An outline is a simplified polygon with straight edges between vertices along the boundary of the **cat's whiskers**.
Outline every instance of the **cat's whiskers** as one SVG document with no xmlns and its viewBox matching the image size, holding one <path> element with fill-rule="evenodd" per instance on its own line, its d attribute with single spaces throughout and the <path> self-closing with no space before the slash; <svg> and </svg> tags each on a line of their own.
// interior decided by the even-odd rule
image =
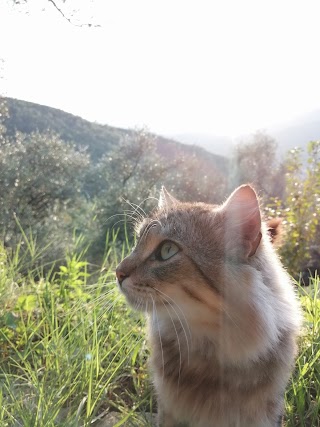
<svg viewBox="0 0 320 427">
<path fill-rule="evenodd" d="M 120 298 L 120 295 L 116 295 L 116 297 L 109 305 L 107 304 L 102 304 L 100 309 L 104 311 L 96 317 L 96 321 L 100 321 L 101 318 L 110 311 L 112 311 Z M 74 324 L 72 329 L 70 332 L 75 330 L 82 324 L 82 320 L 78 320 L 80 321 L 75 324 Z M 101 300 L 104 296 L 105 298 L 105 295 L 102 295 L 96 299 L 91 300 L 90 303 L 92 304 L 96 304 L 99 298 L 101 297 Z M 86 313 L 89 314 L 91 313 Z"/>
<path fill-rule="evenodd" d="M 104 225 L 108 223 L 107 222 L 113 218 L 116 218 L 114 217 L 120 216 L 124 217 L 124 219 L 117 222 L 125 221 L 128 216 L 128 214 L 126 213 L 118 213 L 113 215 L 112 215 L 107 218 L 103 223 Z M 134 221 L 136 221 L 136 218 L 130 216 L 130 220 L 131 219 Z"/>
<path fill-rule="evenodd" d="M 166 309 L 169 315 L 173 326 L 176 334 L 178 344 L 179 352 L 179 375 L 178 380 L 177 395 L 179 392 L 180 380 L 182 365 L 182 359 L 181 346 L 178 332 L 176 326 L 174 322 L 171 314 L 165 303 L 162 300 L 162 303 Z M 189 361 L 188 359 L 188 363 L 189 365 Z"/>
<path fill-rule="evenodd" d="M 103 301 L 108 297 L 114 295 L 115 295 L 115 299 L 116 301 L 119 297 L 119 295 L 116 289 L 112 289 L 90 300 L 91 303 L 96 303 L 102 301 Z M 89 294 L 90 296 L 90 293 Z"/>
<path fill-rule="evenodd" d="M 134 309 L 138 311 L 140 307 L 141 303 L 140 297 L 139 300 L 135 302 L 134 307 Z"/>
<path fill-rule="evenodd" d="M 127 216 L 123 219 L 120 219 L 120 220 L 113 224 L 112 228 L 113 228 L 118 224 L 122 222 L 126 224 L 129 223 L 127 224 L 132 224 L 132 225 L 134 228 L 136 224 L 138 220 L 137 220 L 134 218 L 129 216 L 130 220 L 129 222 L 128 217 L 128 215 L 125 215 Z"/>
<path fill-rule="evenodd" d="M 135 304 L 135 309 L 138 311 L 140 311 L 140 307 L 144 306 L 143 305 L 143 302 L 141 298 L 139 298 L 137 302 L 137 304 Z"/>
<path fill-rule="evenodd" d="M 137 223 L 139 223 L 144 220 L 144 217 L 141 213 L 134 210 L 124 210 L 124 214 L 125 213 L 133 219 Z"/>
<path fill-rule="evenodd" d="M 99 302 L 104 300 L 107 297 L 113 294 L 115 295 L 115 302 L 119 297 L 119 295 L 116 289 L 109 289 L 108 291 L 100 294 L 100 295 L 93 298 L 88 301 L 89 302 L 94 305 L 95 304 Z M 96 285 L 90 285 L 90 288 L 86 289 L 86 294 L 87 292 L 90 297 L 91 295 L 91 293 L 95 292 L 97 287 Z M 81 300 L 75 301 L 75 305 L 74 303 L 72 310 L 77 310 L 78 306 L 81 305 Z M 92 286 L 92 290 L 91 288 Z"/>
<path fill-rule="evenodd" d="M 135 224 L 141 222 L 144 218 L 140 216 L 140 214 L 130 210 L 125 210 L 124 213 L 133 220 Z"/>
<path fill-rule="evenodd" d="M 117 290 L 117 288 L 113 285 L 116 285 L 116 280 L 110 280 L 106 282 L 105 281 L 102 285 L 101 283 L 95 284 L 90 284 L 88 287 L 87 292 L 97 292 L 95 291 L 99 288 L 103 293 L 100 295 L 107 295 L 113 292 L 116 294 L 118 293 Z M 110 286 L 111 285 L 113 286 L 105 292 L 103 289 Z"/>
<path fill-rule="evenodd" d="M 134 205 L 137 207 L 132 206 L 133 208 L 133 210 L 126 210 L 123 212 L 128 212 L 129 214 L 137 219 L 137 224 L 138 224 L 144 221 L 147 217 L 147 215 L 143 209 L 137 205 Z M 131 205 L 129 202 L 128 203 Z M 138 210 L 139 209 L 141 210 Z"/>
<path fill-rule="evenodd" d="M 147 216 L 146 211 L 145 213 L 144 209 L 140 206 L 149 200 L 155 200 L 158 204 L 158 198 L 157 198 L 153 196 L 149 196 L 142 200 L 140 204 L 136 204 L 127 200 L 126 201 L 132 208 L 136 207 L 136 209 L 140 209 L 141 212 L 142 210 L 143 216 L 145 219 Z"/>
<path fill-rule="evenodd" d="M 111 279 L 102 282 L 102 283 L 100 282 L 92 284 L 91 283 L 88 287 L 88 291 L 96 290 L 98 288 L 102 289 L 110 285 L 112 285 L 116 284 L 116 280 L 115 279 L 109 280 Z M 115 291 L 115 288 L 110 288 L 108 291 L 108 292 L 112 290 L 113 291 Z M 113 274 L 112 275 L 113 277 Z"/>
<path fill-rule="evenodd" d="M 162 226 L 159 220 L 153 220 L 147 225 L 141 237 L 141 240 L 146 239 L 150 230 L 158 225 Z"/>
<path fill-rule="evenodd" d="M 102 307 L 109 306 L 110 304 L 110 306 L 116 303 L 119 299 L 119 297 L 115 297 L 117 298 L 111 300 L 111 301 L 107 299 L 108 295 L 101 295 L 101 296 L 96 298 L 96 299 L 90 301 L 92 305 L 101 304 L 102 304 Z"/>
<path fill-rule="evenodd" d="M 153 315 L 152 317 L 154 322 L 154 314 L 155 314 L 157 326 L 159 337 L 160 344 L 162 357 L 162 368 L 163 366 L 162 373 L 162 383 L 164 380 L 164 359 L 163 346 L 162 341 L 160 328 L 158 316 L 156 307 L 154 299 L 152 295 L 150 295 L 153 303 Z"/>
<path fill-rule="evenodd" d="M 172 304 L 169 302 L 168 298 L 175 304 L 182 314 L 186 323 L 190 337 L 190 340 L 192 340 L 192 336 L 190 328 L 187 320 L 182 310 L 179 306 L 173 299 L 163 292 L 156 288 L 154 288 L 155 290 L 161 294 L 162 294 L 162 297 L 173 310 L 175 313 L 180 323 L 184 333 L 186 341 L 188 358 L 188 364 L 189 366 L 190 356 L 190 348 L 188 336 L 185 329 L 182 321 L 179 315 Z"/>
<path fill-rule="evenodd" d="M 148 311 L 148 305 L 149 301 L 147 299 L 145 302 L 145 312 L 147 315 Z"/>
<path fill-rule="evenodd" d="M 127 200 L 122 199 L 133 208 L 133 213 L 137 213 L 142 221 L 144 219 L 148 216 L 144 210 L 141 206 L 144 202 L 148 200 L 148 198 L 145 198 L 140 204 L 136 204 Z"/>
<path fill-rule="evenodd" d="M 121 297 L 120 293 L 115 299 L 110 302 L 107 301 L 103 304 L 101 306 L 102 311 L 104 311 L 96 318 L 100 320 L 105 314 L 109 312 L 112 313 L 112 312 L 115 308 L 116 304 L 117 304 Z"/>
</svg>

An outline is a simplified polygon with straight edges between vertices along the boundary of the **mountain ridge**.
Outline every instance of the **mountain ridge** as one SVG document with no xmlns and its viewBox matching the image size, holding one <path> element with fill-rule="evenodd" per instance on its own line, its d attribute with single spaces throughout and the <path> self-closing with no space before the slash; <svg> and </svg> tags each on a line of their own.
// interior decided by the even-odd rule
<svg viewBox="0 0 320 427">
<path fill-rule="evenodd" d="M 20 100 L 12 98 L 3 98 L 7 105 L 9 112 L 9 116 L 5 121 L 6 130 L 8 136 L 13 136 L 17 131 L 29 134 L 36 131 L 43 133 L 49 130 L 58 134 L 63 141 L 75 143 L 79 147 L 86 147 L 93 161 L 96 162 L 105 154 L 106 154 L 116 147 L 123 138 L 135 132 L 134 130 L 119 128 L 103 124 L 92 122 L 59 109 L 27 101 Z M 221 155 L 206 151 L 204 147 L 195 145 L 185 144 L 174 139 L 158 135 L 154 135 L 158 153 L 164 158 L 169 159 L 183 155 L 190 156 L 195 156 L 200 159 L 204 164 L 204 168 L 214 166 L 221 172 L 226 173 L 229 165 L 229 160 L 225 157 Z"/>
<path fill-rule="evenodd" d="M 208 151 L 228 157 L 232 151 L 233 147 L 242 141 L 249 140 L 254 132 L 263 131 L 275 139 L 278 145 L 278 152 L 280 156 L 285 154 L 291 149 L 298 147 L 305 149 L 310 141 L 316 140 L 320 140 L 320 108 L 299 116 L 294 120 L 288 121 L 272 126 L 256 130 L 250 134 L 246 134 L 240 135 L 233 139 L 227 136 L 220 136 L 208 133 L 182 133 L 171 136 L 187 144 L 194 143 L 205 148 Z"/>
</svg>

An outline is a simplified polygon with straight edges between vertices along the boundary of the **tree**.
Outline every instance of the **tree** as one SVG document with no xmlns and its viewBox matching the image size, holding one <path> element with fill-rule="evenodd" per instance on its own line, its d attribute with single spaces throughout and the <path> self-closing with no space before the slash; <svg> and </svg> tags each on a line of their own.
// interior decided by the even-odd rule
<svg viewBox="0 0 320 427">
<path fill-rule="evenodd" d="M 188 202 L 199 202 L 199 201 L 212 204 L 219 203 L 223 200 L 227 193 L 227 175 L 217 168 L 216 164 L 206 162 L 203 157 L 194 153 L 190 155 L 185 154 L 180 156 L 180 160 L 175 169 L 174 172 L 166 175 L 163 183 L 170 192 L 171 192 L 180 200 Z"/>
<path fill-rule="evenodd" d="M 97 222 L 100 226 L 100 232 L 94 246 L 96 253 L 91 252 L 92 258 L 97 259 L 103 253 L 105 233 L 111 228 L 119 229 L 118 234 L 119 241 L 126 238 L 126 225 L 139 220 L 157 205 L 157 201 L 161 185 L 165 185 L 178 199 L 190 201 L 201 201 L 214 202 L 221 201 L 225 193 L 226 185 L 226 178 L 214 168 L 205 158 L 201 158 L 195 154 L 184 154 L 175 151 L 175 159 L 171 160 L 158 154 L 159 147 L 156 138 L 143 129 L 139 131 L 130 133 L 113 151 L 104 156 L 98 164 L 92 164 L 86 178 L 85 191 L 89 200 L 95 203 L 97 218 Z"/>
<path fill-rule="evenodd" d="M 272 137 L 262 132 L 257 132 L 247 141 L 243 141 L 236 146 L 233 158 L 233 166 L 232 187 L 248 182 L 254 184 L 257 189 L 261 191 L 268 198 L 276 196 L 281 197 L 284 193 L 285 182 L 284 175 L 284 171 L 282 166 L 277 159 L 277 143 Z"/>
<path fill-rule="evenodd" d="M 302 149 L 297 149 L 291 150 L 285 163 L 286 173 L 286 193 L 283 200 L 276 199 L 274 205 L 269 207 L 269 214 L 275 216 L 282 216 L 285 230 L 284 242 L 280 250 L 283 260 L 293 275 L 298 278 L 300 272 L 314 266 L 310 266 L 310 261 L 313 257 L 312 253 L 317 253 L 317 264 L 318 274 L 320 265 L 319 258 L 320 248 L 319 244 L 320 240 L 320 141 L 309 142 L 308 149 L 308 160 L 306 166 L 301 159 Z M 308 270 L 306 275 L 309 276 Z"/>
<path fill-rule="evenodd" d="M 6 101 L 0 94 L 0 142 L 4 140 L 6 130 L 5 123 L 6 118 L 7 120 L 8 114 L 8 110 L 6 102 Z"/>
<path fill-rule="evenodd" d="M 120 219 L 113 216 L 120 214 L 127 210 L 135 210 L 126 201 L 132 202 L 136 204 L 141 204 L 141 209 L 149 209 L 153 205 L 150 201 L 156 194 L 156 188 L 163 182 L 164 178 L 175 166 L 176 162 L 166 162 L 157 154 L 155 141 L 153 136 L 143 129 L 132 133 L 126 136 L 114 150 L 104 156 L 96 165 L 92 164 L 86 179 L 85 191 L 89 198 L 96 200 L 98 216 L 101 222 L 110 226 Z"/>
<path fill-rule="evenodd" d="M 95 23 L 91 22 L 82 22 L 77 20 L 76 16 L 79 12 L 80 8 L 73 8 L 70 11 L 69 5 L 70 3 L 72 8 L 72 1 L 70 0 L 46 0 L 42 3 L 48 3 L 46 4 L 54 8 L 57 12 L 61 16 L 72 25 L 80 27 L 99 27 L 99 25 Z M 26 5 L 30 0 L 12 0 L 12 3 L 17 6 L 18 5 Z M 88 0 L 87 3 L 89 4 L 93 2 Z"/>
<path fill-rule="evenodd" d="M 0 196 L 0 227 L 3 240 L 9 245 L 15 242 L 17 237 L 20 233 L 19 228 L 32 228 L 40 231 L 39 225 L 43 225 L 49 217 L 52 222 L 57 221 L 61 212 L 66 210 L 69 205 L 73 203 L 73 199 L 80 193 L 81 185 L 81 176 L 88 166 L 89 162 L 87 154 L 76 150 L 73 146 L 62 141 L 54 134 L 43 135 L 36 133 L 25 135 L 17 133 L 14 139 L 3 138 L 0 145 L 0 186 L 2 190 Z M 20 221 L 20 227 L 16 222 Z"/>
</svg>

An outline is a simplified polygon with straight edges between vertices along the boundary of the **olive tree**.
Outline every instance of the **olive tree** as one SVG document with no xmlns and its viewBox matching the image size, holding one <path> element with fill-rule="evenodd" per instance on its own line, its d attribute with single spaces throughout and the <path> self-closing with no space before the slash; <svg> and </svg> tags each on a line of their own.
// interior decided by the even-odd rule
<svg viewBox="0 0 320 427">
<path fill-rule="evenodd" d="M 60 225 L 63 220 L 63 214 L 74 201 L 75 197 L 80 195 L 82 175 L 88 166 L 89 161 L 87 154 L 76 150 L 74 146 L 61 141 L 57 135 L 53 134 L 44 135 L 37 133 L 26 135 L 17 133 L 13 139 L 3 138 L 0 144 L 0 227 L 2 239 L 10 246 L 22 229 L 32 228 L 40 233 L 48 219 L 52 222 L 59 221 Z"/>
<path fill-rule="evenodd" d="M 257 189 L 267 198 L 277 196 L 282 197 L 284 193 L 285 183 L 285 174 L 283 166 L 279 161 L 277 153 L 277 144 L 275 140 L 264 132 L 257 132 L 247 139 L 239 143 L 235 148 L 233 157 L 232 180 L 232 186 L 235 187 L 240 184 L 248 182 L 254 184 Z"/>
</svg>

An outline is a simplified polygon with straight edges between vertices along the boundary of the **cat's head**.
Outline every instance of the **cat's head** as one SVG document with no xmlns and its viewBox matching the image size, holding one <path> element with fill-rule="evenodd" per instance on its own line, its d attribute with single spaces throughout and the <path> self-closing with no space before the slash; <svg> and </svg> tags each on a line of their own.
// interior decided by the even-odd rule
<svg viewBox="0 0 320 427">
<path fill-rule="evenodd" d="M 137 309 L 152 311 L 155 305 L 159 310 L 166 310 L 178 302 L 186 312 L 197 307 L 201 311 L 206 306 L 219 311 L 226 293 L 230 293 L 230 287 L 235 286 L 235 277 L 239 276 L 239 281 L 243 282 L 241 266 L 250 264 L 262 245 L 262 231 L 260 210 L 257 195 L 251 186 L 245 184 L 233 192 L 223 205 L 218 206 L 199 203 L 182 203 L 175 199 L 163 188 L 160 195 L 158 208 L 150 217 L 143 220 L 137 228 L 137 243 L 132 253 L 119 264 L 116 271 L 119 286 L 129 303 Z M 233 280 L 230 279 L 230 269 Z"/>
</svg>

